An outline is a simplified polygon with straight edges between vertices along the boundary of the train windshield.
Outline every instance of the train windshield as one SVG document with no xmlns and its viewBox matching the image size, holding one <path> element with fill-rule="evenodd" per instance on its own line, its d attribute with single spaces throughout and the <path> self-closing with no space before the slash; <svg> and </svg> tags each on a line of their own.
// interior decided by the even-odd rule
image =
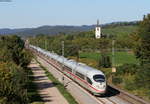
<svg viewBox="0 0 150 104">
<path fill-rule="evenodd" d="M 93 78 L 96 82 L 105 82 L 105 78 L 104 75 L 103 75 L 97 74 L 99 75 L 94 75 Z"/>
</svg>

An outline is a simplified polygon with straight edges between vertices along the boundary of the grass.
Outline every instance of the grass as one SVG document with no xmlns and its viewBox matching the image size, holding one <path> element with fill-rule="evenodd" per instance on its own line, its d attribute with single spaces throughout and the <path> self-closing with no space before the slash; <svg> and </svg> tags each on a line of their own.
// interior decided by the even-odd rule
<svg viewBox="0 0 150 104">
<path fill-rule="evenodd" d="M 64 85 L 59 82 L 47 69 L 40 64 L 41 63 L 37 61 L 40 65 L 41 69 L 42 67 L 44 71 L 45 69 L 45 73 L 47 76 L 54 84 L 60 92 L 65 98 L 68 102 L 70 104 L 79 104 L 77 102 L 73 97 L 67 90 L 64 86 Z"/>
<path fill-rule="evenodd" d="M 119 26 L 106 28 L 102 29 L 102 33 L 104 34 L 108 34 L 116 36 L 121 38 L 125 37 L 129 35 L 133 32 L 137 30 L 138 26 L 134 26 L 130 25 L 132 26 Z"/>
<path fill-rule="evenodd" d="M 36 84 L 32 81 L 34 81 L 33 73 L 31 69 L 29 67 L 28 69 L 28 77 L 27 88 L 27 92 L 29 100 L 29 102 L 33 104 L 33 103 L 36 104 L 34 103 L 39 104 L 44 104 L 42 99 L 38 93 Z"/>
<path fill-rule="evenodd" d="M 139 63 L 139 61 L 138 61 L 133 53 L 123 52 L 115 52 L 115 57 L 114 55 L 115 59 L 115 65 L 118 66 L 125 64 L 128 64 L 126 63 L 131 64 L 131 63 L 134 64 Z M 90 59 L 95 60 L 98 64 L 100 57 L 100 53 L 94 52 L 80 52 L 80 58 L 83 59 Z M 107 54 L 112 58 L 112 54 L 111 53 Z"/>
<path fill-rule="evenodd" d="M 136 64 L 140 62 L 138 61 L 133 53 L 123 52 L 116 52 L 115 56 L 116 66 L 121 66 L 119 65 L 128 64 L 126 63 L 131 64 Z"/>
</svg>

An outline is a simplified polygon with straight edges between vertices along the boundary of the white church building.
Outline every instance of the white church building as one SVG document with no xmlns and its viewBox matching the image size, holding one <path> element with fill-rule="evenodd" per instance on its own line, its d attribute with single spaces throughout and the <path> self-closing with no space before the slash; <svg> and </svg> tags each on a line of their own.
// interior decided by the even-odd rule
<svg viewBox="0 0 150 104">
<path fill-rule="evenodd" d="M 97 20 L 97 26 L 95 28 L 95 38 L 97 39 L 101 38 L 101 27 L 99 25 L 99 20 Z"/>
</svg>

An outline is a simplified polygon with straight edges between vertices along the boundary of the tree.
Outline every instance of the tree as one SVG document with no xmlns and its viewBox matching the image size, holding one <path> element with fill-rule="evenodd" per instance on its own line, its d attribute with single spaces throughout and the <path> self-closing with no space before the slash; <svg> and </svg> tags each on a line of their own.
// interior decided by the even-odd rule
<svg viewBox="0 0 150 104">
<path fill-rule="evenodd" d="M 148 63 L 149 64 L 145 64 L 141 66 L 140 70 L 138 70 L 137 74 L 136 72 L 135 83 L 134 81 L 136 88 L 137 89 L 141 89 L 145 94 L 145 95 L 149 97 L 150 100 L 150 64 Z"/>
<path fill-rule="evenodd" d="M 105 68 L 107 68 L 111 67 L 111 61 L 109 56 L 107 55 L 102 54 L 101 58 L 100 59 L 99 65 Z"/>
<path fill-rule="evenodd" d="M 6 61 L 10 60 L 8 61 L 14 61 L 18 66 L 20 63 L 20 56 L 19 58 L 21 51 L 22 51 L 24 47 L 24 43 L 22 39 L 21 41 L 21 38 L 17 36 L 13 35 L 11 36 L 2 36 L 0 39 L 0 45 L 1 43 L 0 47 L 2 54 L 0 56 L 0 60 Z"/>
<path fill-rule="evenodd" d="M 99 66 L 105 67 L 106 68 L 111 67 L 110 57 L 108 55 L 108 50 L 110 46 L 110 44 L 109 40 L 105 39 L 99 39 L 99 45 L 101 56 L 99 62 Z"/>
<path fill-rule="evenodd" d="M 0 102 L 2 102 L 2 104 L 26 104 L 27 102 L 27 95 L 26 91 L 24 87 L 25 83 L 25 76 L 24 72 L 21 67 L 15 66 L 17 65 L 11 62 L 1 62 L 0 65 L 0 73 L 1 71 L 0 76 Z"/>
<path fill-rule="evenodd" d="M 141 62 L 141 64 L 148 63 L 150 62 L 150 14 L 146 15 L 148 16 L 144 16 L 143 21 L 140 22 L 139 28 L 137 32 L 137 34 L 139 37 L 140 38 L 138 42 L 139 42 L 138 46 L 136 48 L 136 52 L 135 50 L 137 58 L 139 58 Z"/>
<path fill-rule="evenodd" d="M 138 30 L 135 34 L 136 35 L 132 35 L 132 37 L 136 38 L 133 40 L 137 41 L 134 43 L 136 47 L 135 50 L 136 57 L 140 60 L 141 64 L 139 70 L 138 69 L 135 75 L 135 80 L 134 84 L 136 87 L 136 89 L 138 89 L 144 92 L 145 94 L 145 95 L 149 96 L 150 99 L 150 76 L 149 78 L 150 74 L 150 14 L 146 15 L 148 16 L 144 16 L 143 20 L 140 22 Z"/>
<path fill-rule="evenodd" d="M 9 62 L 7 61 L 12 61 L 18 65 L 21 65 L 19 66 L 23 67 L 27 66 L 30 62 L 32 57 L 31 58 L 31 54 L 24 49 L 24 43 L 23 39 L 22 41 L 20 37 L 12 35 L 13 36 L 2 36 L 0 39 L 0 50 L 1 48 L 0 53 L 1 53 L 0 56 L 0 61 Z"/>
<path fill-rule="evenodd" d="M 20 37 L 11 35 L 13 36 L 1 36 L 0 39 L 0 104 L 26 104 L 28 103 L 28 99 L 27 95 L 26 90 L 27 73 L 25 69 L 30 62 L 32 57 L 31 57 L 32 55 L 28 51 L 24 49 L 24 42 Z"/>
<path fill-rule="evenodd" d="M 65 56 L 76 56 L 78 60 L 79 58 L 79 50 L 80 50 L 79 46 L 71 43 L 70 44 L 66 44 L 65 47 Z"/>
</svg>

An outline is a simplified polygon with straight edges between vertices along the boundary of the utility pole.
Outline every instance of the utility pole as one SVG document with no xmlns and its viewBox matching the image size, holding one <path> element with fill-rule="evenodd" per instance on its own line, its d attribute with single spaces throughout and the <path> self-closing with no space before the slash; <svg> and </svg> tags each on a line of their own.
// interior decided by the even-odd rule
<svg viewBox="0 0 150 104">
<path fill-rule="evenodd" d="M 47 51 L 47 40 L 45 40 L 45 48 Z"/>
<path fill-rule="evenodd" d="M 112 67 L 114 67 L 114 61 L 115 63 L 114 57 L 115 51 L 114 53 L 114 48 L 115 40 L 113 38 L 112 43 Z"/>
<path fill-rule="evenodd" d="M 112 43 L 112 72 L 116 72 L 115 63 L 115 50 L 114 46 L 115 44 L 115 40 L 113 38 Z"/>
<path fill-rule="evenodd" d="M 64 56 L 64 41 L 62 41 L 62 56 Z"/>
<path fill-rule="evenodd" d="M 113 38 L 112 43 L 112 68 L 111 81 L 112 85 L 113 83 L 113 75 L 116 71 L 115 64 L 115 50 L 114 46 L 115 44 L 115 40 Z"/>
<path fill-rule="evenodd" d="M 64 85 L 64 41 L 61 42 L 62 46 L 62 54 L 63 58 L 62 71 L 62 80 Z"/>
</svg>

